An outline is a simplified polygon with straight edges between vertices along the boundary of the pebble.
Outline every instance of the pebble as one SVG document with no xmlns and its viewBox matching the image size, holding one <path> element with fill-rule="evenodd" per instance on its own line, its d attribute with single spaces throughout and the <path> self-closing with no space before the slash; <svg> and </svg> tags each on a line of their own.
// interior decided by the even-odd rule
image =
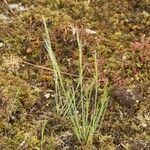
<svg viewBox="0 0 150 150">
<path fill-rule="evenodd" d="M 4 46 L 4 43 L 0 43 L 0 48 Z"/>
<path fill-rule="evenodd" d="M 13 3 L 15 4 L 11 3 L 13 4 L 10 4 L 7 6 L 11 9 L 16 9 L 18 11 L 25 11 L 26 9 L 27 8 L 23 7 L 21 3 L 17 4 Z"/>
</svg>

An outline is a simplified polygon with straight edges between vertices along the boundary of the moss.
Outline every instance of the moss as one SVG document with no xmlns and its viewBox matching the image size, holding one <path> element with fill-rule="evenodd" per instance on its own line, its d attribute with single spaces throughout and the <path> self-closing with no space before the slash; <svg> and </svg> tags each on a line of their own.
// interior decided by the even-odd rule
<svg viewBox="0 0 150 150">
<path fill-rule="evenodd" d="M 87 76 L 90 77 L 92 70 L 93 62 L 92 58 L 93 52 L 96 49 L 98 54 L 99 68 L 101 72 L 100 81 L 102 85 L 106 78 L 109 79 L 112 87 L 117 89 L 113 92 L 111 98 L 115 97 L 115 100 L 110 101 L 108 113 L 103 123 L 100 133 L 95 135 L 95 142 L 88 147 L 104 149 L 140 149 L 145 148 L 149 149 L 148 144 L 145 145 L 149 140 L 149 95 L 148 88 L 150 83 L 149 74 L 149 60 L 150 56 L 148 50 L 150 33 L 148 32 L 150 28 L 150 16 L 149 1 L 145 0 L 138 1 L 134 0 L 129 0 L 119 1 L 115 0 L 111 1 L 106 0 L 96 1 L 91 1 L 88 5 L 87 1 L 79 0 L 75 1 L 67 0 L 42 0 L 32 1 L 24 0 L 20 1 L 13 0 L 9 0 L 8 3 L 16 3 L 21 2 L 24 7 L 29 8 L 25 11 L 21 12 L 14 10 L 12 14 L 4 2 L 0 7 L 0 13 L 4 13 L 9 19 L 9 23 L 0 18 L 0 33 L 1 37 L 0 41 L 3 45 L 0 49 L 1 58 L 0 63 L 0 107 L 1 117 L 0 128 L 2 132 L 1 143 L 3 143 L 2 149 L 15 149 L 19 146 L 19 148 L 36 149 L 40 148 L 40 140 L 39 135 L 41 132 L 41 126 L 39 122 L 42 120 L 49 119 L 48 126 L 46 127 L 44 147 L 47 150 L 50 146 L 53 150 L 58 146 L 60 141 L 56 138 L 71 130 L 69 125 L 64 118 L 58 118 L 52 112 L 54 89 L 52 82 L 52 73 L 48 70 L 39 68 L 39 66 L 49 67 L 49 60 L 43 44 L 43 27 L 42 16 L 45 17 L 50 33 L 53 48 L 55 51 L 59 62 L 63 71 L 76 74 L 78 66 L 77 61 L 78 57 L 77 50 L 77 44 L 73 29 L 78 29 L 83 43 L 84 61 L 87 67 Z M 125 89 L 132 85 L 136 85 L 141 88 L 141 93 L 137 91 L 136 100 L 127 95 Z M 64 142 L 63 146 L 67 146 L 73 149 L 80 149 L 81 146 L 73 135 L 69 142 Z M 93 30 L 96 34 L 91 35 L 86 33 L 86 29 Z M 135 103 L 139 94 L 142 94 L 139 104 Z M 143 48 L 136 49 L 137 43 L 145 46 Z M 43 95 L 50 94 L 49 100 Z M 141 35 L 146 35 L 143 41 L 141 36 Z M 34 65 L 27 65 L 26 61 Z"/>
</svg>

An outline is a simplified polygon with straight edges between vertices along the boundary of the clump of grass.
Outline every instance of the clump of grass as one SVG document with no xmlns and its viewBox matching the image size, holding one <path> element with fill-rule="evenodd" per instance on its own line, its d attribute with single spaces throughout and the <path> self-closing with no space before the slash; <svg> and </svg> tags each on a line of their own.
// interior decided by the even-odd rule
<svg viewBox="0 0 150 150">
<path fill-rule="evenodd" d="M 71 99 L 69 99 L 69 95 L 71 91 L 70 92 L 69 85 L 65 83 L 62 77 L 58 64 L 53 51 L 52 48 L 49 35 L 46 23 L 44 19 L 43 19 L 45 30 L 45 45 L 47 50 L 52 64 L 54 76 L 55 88 L 55 97 L 56 111 L 57 115 L 62 116 L 62 115 L 65 116 L 68 114 L 70 107 L 71 103 L 72 105 Z M 68 103 L 69 101 L 69 105 Z"/>
<path fill-rule="evenodd" d="M 98 83 L 99 75 L 98 68 L 97 55 L 95 51 L 94 59 L 94 63 L 95 71 L 93 74 L 93 78 L 91 80 L 90 78 L 90 83 L 84 81 L 84 68 L 82 60 L 82 44 L 80 40 L 78 32 L 77 34 L 76 32 L 79 54 L 79 73 L 77 85 L 75 86 L 72 81 L 65 81 L 62 75 L 51 45 L 50 39 L 48 31 L 45 20 L 43 19 L 45 30 L 45 43 L 53 68 L 54 75 L 55 89 L 56 92 L 55 95 L 56 111 L 57 115 L 65 116 L 69 118 L 72 123 L 72 126 L 75 133 L 77 137 L 80 142 L 91 143 L 93 140 L 94 133 L 101 124 L 107 109 L 109 91 L 108 93 L 108 84 L 106 83 L 103 90 L 103 95 L 102 93 L 100 97 L 100 91 L 101 91 L 100 87 Z"/>
</svg>

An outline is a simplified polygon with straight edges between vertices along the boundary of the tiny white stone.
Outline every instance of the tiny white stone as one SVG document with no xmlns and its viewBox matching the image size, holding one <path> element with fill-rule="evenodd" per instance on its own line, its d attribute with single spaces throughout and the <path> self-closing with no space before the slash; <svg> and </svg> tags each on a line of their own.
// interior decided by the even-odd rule
<svg viewBox="0 0 150 150">
<path fill-rule="evenodd" d="M 8 21 L 10 18 L 6 15 L 2 13 L 1 15 L 0 13 L 0 19 L 6 21 Z"/>
<path fill-rule="evenodd" d="M 125 53 L 122 57 L 122 59 L 123 61 L 127 59 L 127 57 Z"/>
<path fill-rule="evenodd" d="M 0 48 L 4 46 L 4 44 L 2 43 L 0 43 Z"/>
<path fill-rule="evenodd" d="M 127 93 L 131 93 L 133 91 L 131 89 L 127 89 Z"/>
<path fill-rule="evenodd" d="M 17 4 L 10 4 L 8 5 L 10 9 L 16 9 L 18 11 L 25 11 L 26 9 L 27 8 L 23 7 L 21 3 Z"/>
<path fill-rule="evenodd" d="M 146 126 L 147 128 L 147 124 L 146 123 L 142 123 L 141 126 L 145 128 Z"/>
<path fill-rule="evenodd" d="M 43 96 L 48 99 L 50 97 L 50 93 L 48 93 Z"/>
</svg>

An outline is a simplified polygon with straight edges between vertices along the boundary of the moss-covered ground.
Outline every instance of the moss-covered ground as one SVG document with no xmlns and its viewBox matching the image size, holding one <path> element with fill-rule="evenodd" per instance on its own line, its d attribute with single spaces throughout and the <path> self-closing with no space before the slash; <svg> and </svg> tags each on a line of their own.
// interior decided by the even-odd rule
<svg viewBox="0 0 150 150">
<path fill-rule="evenodd" d="M 0 5 L 0 149 L 3 150 L 48 150 L 77 149 L 118 150 L 150 150 L 150 0 L 92 0 L 88 2 L 87 0 L 31 0 L 1 0 Z M 52 104 L 54 100 L 53 75 L 49 58 L 44 46 L 44 41 L 43 37 L 44 29 L 42 15 L 46 20 L 50 34 L 52 46 L 62 70 L 68 78 L 73 78 L 72 74 L 77 75 L 78 63 L 78 49 L 76 39 L 74 33 L 78 29 L 83 45 L 84 61 L 86 65 L 87 77 L 90 78 L 93 70 L 93 52 L 96 50 L 98 54 L 98 60 L 100 73 L 99 82 L 102 86 L 109 79 L 110 91 L 110 98 L 107 112 L 101 127 L 95 134 L 93 143 L 87 148 L 83 143 L 79 143 L 74 133 L 71 128 L 70 122 L 64 118 L 59 117 L 54 113 Z M 18 4 L 16 8 L 13 4 Z M 44 132 L 42 137 L 42 130 Z"/>
</svg>

